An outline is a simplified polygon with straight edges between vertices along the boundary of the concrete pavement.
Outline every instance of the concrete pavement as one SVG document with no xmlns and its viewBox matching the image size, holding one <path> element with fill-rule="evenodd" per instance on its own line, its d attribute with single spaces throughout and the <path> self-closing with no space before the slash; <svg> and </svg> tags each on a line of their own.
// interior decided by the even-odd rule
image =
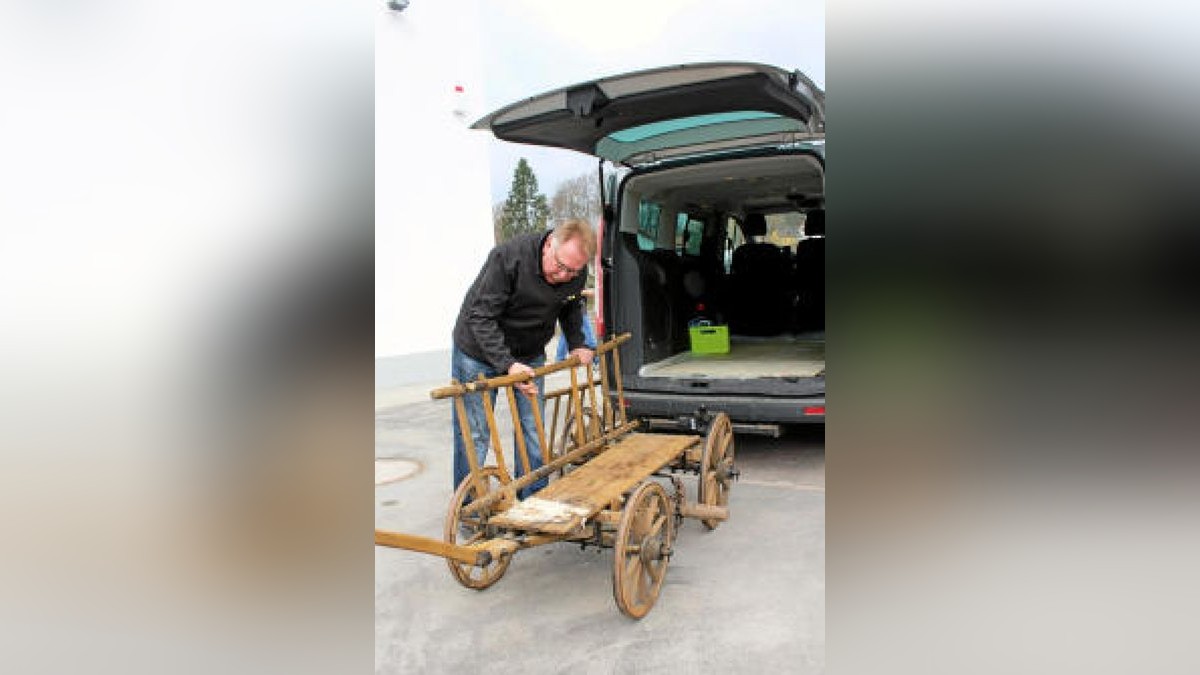
<svg viewBox="0 0 1200 675">
<path fill-rule="evenodd" d="M 809 673 L 824 672 L 824 517 L 824 437 L 820 426 L 790 429 L 781 439 L 738 436 L 736 446 L 741 479 L 731 491 L 731 519 L 710 533 L 696 520 L 683 520 L 658 603 L 644 619 L 635 622 L 619 612 L 612 598 L 612 553 L 563 543 L 518 552 L 503 578 L 483 592 L 463 588 L 451 576 L 442 558 L 387 548 L 375 549 L 376 671 L 380 673 L 455 673 L 497 670 L 526 673 L 754 673 L 763 672 Z M 376 527 L 439 538 L 451 494 L 450 403 L 428 400 L 428 390 L 446 383 L 445 376 L 426 383 L 383 376 L 376 399 L 376 459 L 402 461 L 401 479 L 376 485 Z M 684 477 L 685 486 L 694 497 L 695 478 Z"/>
</svg>

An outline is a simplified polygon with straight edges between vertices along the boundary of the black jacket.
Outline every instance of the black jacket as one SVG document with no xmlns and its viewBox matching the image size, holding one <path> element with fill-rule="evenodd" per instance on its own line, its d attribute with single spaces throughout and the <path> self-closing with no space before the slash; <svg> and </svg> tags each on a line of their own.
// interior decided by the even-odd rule
<svg viewBox="0 0 1200 675">
<path fill-rule="evenodd" d="M 586 282 L 586 270 L 563 284 L 549 284 L 541 274 L 541 252 L 548 233 L 520 235 L 495 247 L 465 297 L 453 331 L 453 343 L 467 355 L 488 363 L 504 374 L 515 361 L 525 362 L 544 354 L 545 344 L 553 337 L 555 320 L 559 322 L 571 348 L 584 346 L 582 327 L 582 291 Z"/>
</svg>

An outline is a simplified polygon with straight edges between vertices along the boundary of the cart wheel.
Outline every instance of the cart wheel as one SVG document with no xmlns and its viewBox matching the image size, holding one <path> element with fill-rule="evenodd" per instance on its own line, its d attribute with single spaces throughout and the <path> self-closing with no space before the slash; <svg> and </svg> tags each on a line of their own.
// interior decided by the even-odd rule
<svg viewBox="0 0 1200 675">
<path fill-rule="evenodd" d="M 576 417 L 573 412 L 566 418 L 563 429 L 560 433 L 559 444 L 558 442 L 559 455 L 566 453 L 578 446 L 575 439 Z M 584 432 L 585 441 L 589 438 L 589 434 L 593 433 L 593 422 L 590 408 L 584 407 L 583 410 L 584 424 L 583 428 Z"/>
<path fill-rule="evenodd" d="M 471 482 L 469 474 L 459 485 L 450 503 L 445 524 L 444 537 L 447 542 L 459 545 L 471 545 L 489 537 L 485 523 L 486 517 L 493 512 L 490 507 L 481 513 L 462 516 L 460 512 L 464 499 L 477 499 L 499 488 L 502 484 L 498 467 L 488 466 L 481 470 L 485 489 L 481 490 Z M 455 579 L 468 588 L 483 590 L 499 580 L 508 567 L 512 556 L 500 556 L 484 567 L 465 564 L 447 558 L 446 561 Z"/>
<path fill-rule="evenodd" d="M 698 488 L 698 500 L 700 504 L 727 506 L 734 467 L 734 440 L 730 419 L 726 413 L 717 413 L 708 431 L 701 460 Z M 700 521 L 710 530 L 714 529 L 720 524 L 720 520 L 709 519 Z"/>
<path fill-rule="evenodd" d="M 621 611 L 631 618 L 639 619 L 646 615 L 655 603 L 665 576 L 675 532 L 671 503 L 664 488 L 656 482 L 648 481 L 641 484 L 628 499 L 622 512 L 615 544 L 613 578 L 614 599 Z"/>
<path fill-rule="evenodd" d="M 573 413 L 564 420 L 564 427 L 561 432 L 556 447 L 555 457 L 559 457 L 579 447 L 575 439 L 576 418 Z M 584 429 L 585 441 L 593 426 L 590 414 L 590 409 L 584 408 Z M 559 470 L 559 477 L 564 476 L 576 468 L 576 464 L 568 464 Z"/>
</svg>

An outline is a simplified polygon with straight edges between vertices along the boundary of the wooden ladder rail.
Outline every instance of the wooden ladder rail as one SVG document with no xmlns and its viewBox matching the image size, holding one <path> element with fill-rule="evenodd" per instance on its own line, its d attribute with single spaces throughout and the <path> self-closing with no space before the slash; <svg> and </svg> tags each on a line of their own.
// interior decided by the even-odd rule
<svg viewBox="0 0 1200 675">
<path fill-rule="evenodd" d="M 513 496 L 519 490 L 573 461 L 599 449 L 610 439 L 637 426 L 626 422 L 622 413 L 620 427 L 601 428 L 594 379 L 591 372 L 592 364 L 581 364 L 577 357 L 573 357 L 535 369 L 530 373 L 484 378 L 465 383 L 454 381 L 449 386 L 437 388 L 430 392 L 431 399 L 453 398 L 466 451 L 471 481 L 483 492 L 485 486 L 464 401 L 466 395 L 479 394 L 482 398 L 491 449 L 495 453 L 503 487 L 473 502 L 463 513 L 475 513 L 506 495 Z M 576 422 L 576 450 L 556 458 L 547 447 L 543 416 L 539 405 L 533 404 L 534 423 L 545 461 L 540 469 L 532 470 L 524 438 L 524 432 L 517 407 L 515 385 L 570 368 L 569 407 L 574 409 Z M 491 405 L 490 392 L 506 388 L 513 421 L 515 441 L 514 461 L 520 461 L 524 476 L 514 481 L 505 466 L 497 423 Z M 585 436 L 582 402 L 584 385 L 578 382 L 577 367 L 587 367 L 586 386 L 592 403 L 593 435 Z M 610 353 L 617 354 L 616 348 L 631 339 L 631 334 L 625 332 L 599 345 L 595 351 L 602 356 Z M 620 397 L 620 376 L 619 371 L 616 375 Z M 602 373 L 602 382 L 608 378 Z"/>
<path fill-rule="evenodd" d="M 599 373 L 597 379 L 592 367 L 588 367 L 583 378 L 576 376 L 571 385 L 546 392 L 544 398 L 550 405 L 549 423 L 550 427 L 549 440 L 552 450 L 546 457 L 554 458 L 560 450 L 559 424 L 565 425 L 571 419 L 579 419 L 583 412 L 576 412 L 573 400 L 569 399 L 564 410 L 563 398 L 569 396 L 574 388 L 584 392 L 591 412 L 590 421 L 584 440 L 593 440 L 604 432 L 613 428 L 618 422 L 614 397 L 614 381 L 610 374 L 616 353 L 614 349 L 629 339 L 625 334 L 598 346 L 595 352 Z M 574 439 L 576 444 L 580 442 L 578 436 Z M 620 423 L 627 421 L 622 416 Z"/>
</svg>

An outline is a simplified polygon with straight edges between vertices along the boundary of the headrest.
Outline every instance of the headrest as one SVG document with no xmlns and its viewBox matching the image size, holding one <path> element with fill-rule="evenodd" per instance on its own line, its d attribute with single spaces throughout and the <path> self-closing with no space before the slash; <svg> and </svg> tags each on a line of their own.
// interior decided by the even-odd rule
<svg viewBox="0 0 1200 675">
<path fill-rule="evenodd" d="M 747 239 L 758 236 L 765 236 L 767 232 L 766 220 L 764 215 L 760 213 L 749 213 L 745 218 L 741 225 L 743 233 Z"/>
<path fill-rule="evenodd" d="M 807 212 L 804 227 L 804 236 L 825 235 L 825 209 L 815 209 Z"/>
</svg>

